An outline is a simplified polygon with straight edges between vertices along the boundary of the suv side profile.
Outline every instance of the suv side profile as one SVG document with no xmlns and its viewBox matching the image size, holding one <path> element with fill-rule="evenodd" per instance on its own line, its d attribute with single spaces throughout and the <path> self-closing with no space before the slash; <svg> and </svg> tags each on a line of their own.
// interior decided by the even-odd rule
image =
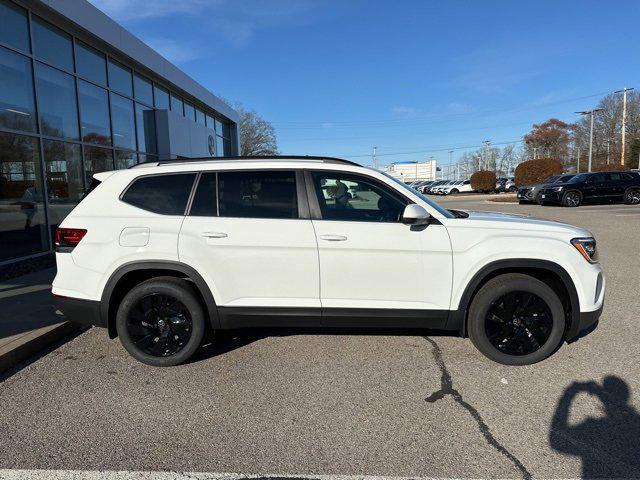
<svg viewBox="0 0 640 480">
<path fill-rule="evenodd" d="M 524 365 L 544 360 L 564 342 L 576 339 L 582 330 L 595 328 L 603 305 L 605 280 L 597 260 L 596 241 L 589 232 L 569 225 L 497 213 L 447 210 L 387 174 L 339 159 L 308 157 L 271 157 L 159 162 L 94 175 L 95 186 L 65 219 L 56 232 L 57 273 L 52 288 L 57 308 L 73 321 L 106 328 L 110 338 L 119 337 L 124 348 L 139 361 L 156 366 L 174 366 L 190 358 L 205 340 L 222 330 L 250 327 L 361 327 L 428 328 L 459 332 L 491 360 L 510 365 Z"/>
<path fill-rule="evenodd" d="M 542 188 L 539 195 L 540 203 L 553 203 L 568 207 L 576 207 L 584 203 L 607 202 L 622 202 L 634 205 L 640 204 L 640 176 L 639 172 L 616 171 L 609 172 L 585 173 L 578 174 L 565 182 L 557 182 L 551 185 L 547 185 Z"/>
</svg>

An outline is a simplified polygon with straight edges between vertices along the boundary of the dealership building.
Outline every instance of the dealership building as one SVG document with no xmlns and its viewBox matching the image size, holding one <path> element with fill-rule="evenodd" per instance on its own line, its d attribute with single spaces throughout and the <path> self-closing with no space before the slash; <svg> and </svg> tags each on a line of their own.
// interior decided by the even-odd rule
<svg viewBox="0 0 640 480">
<path fill-rule="evenodd" d="M 238 155 L 238 114 L 224 102 L 85 0 L 0 0 L 0 265 L 23 258 L 50 252 L 52 248 L 52 232 L 84 194 L 94 173 L 128 167 L 140 162 L 167 159 L 220 156 Z"/>
</svg>

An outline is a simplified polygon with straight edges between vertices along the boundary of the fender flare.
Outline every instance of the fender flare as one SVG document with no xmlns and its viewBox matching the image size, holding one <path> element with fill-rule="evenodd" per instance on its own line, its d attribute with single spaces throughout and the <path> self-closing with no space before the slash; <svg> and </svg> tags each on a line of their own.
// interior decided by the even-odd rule
<svg viewBox="0 0 640 480">
<path fill-rule="evenodd" d="M 562 266 L 554 262 L 545 260 L 523 258 L 521 259 L 507 259 L 490 262 L 478 271 L 467 285 L 462 295 L 457 309 L 450 312 L 447 329 L 459 331 L 463 337 L 467 337 L 467 312 L 473 296 L 485 279 L 495 272 L 501 270 L 516 271 L 523 268 L 532 268 L 549 271 L 555 274 L 560 278 L 568 293 L 571 312 L 570 324 L 565 336 L 569 338 L 577 333 L 580 322 L 580 306 L 576 288 L 572 278 Z"/>
<path fill-rule="evenodd" d="M 177 272 L 185 275 L 194 283 L 204 300 L 211 324 L 212 329 L 218 329 L 220 324 L 218 310 L 216 303 L 209 287 L 200 274 L 192 267 L 181 262 L 165 260 L 159 260 L 157 261 L 137 261 L 126 263 L 116 269 L 109 278 L 102 293 L 100 305 L 100 315 L 105 325 L 108 325 L 110 337 L 112 333 L 112 326 L 109 325 L 109 314 L 110 300 L 116 285 L 122 278 L 126 274 L 134 271 L 145 270 L 168 270 Z"/>
</svg>

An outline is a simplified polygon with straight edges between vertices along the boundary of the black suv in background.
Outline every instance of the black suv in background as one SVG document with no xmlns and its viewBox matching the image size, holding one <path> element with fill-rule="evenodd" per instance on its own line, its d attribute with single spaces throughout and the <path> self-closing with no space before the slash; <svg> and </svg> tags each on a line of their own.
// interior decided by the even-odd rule
<svg viewBox="0 0 640 480">
<path fill-rule="evenodd" d="M 540 203 L 540 191 L 547 186 L 551 184 L 568 182 L 576 174 L 563 174 L 559 175 L 555 175 L 548 178 L 542 183 L 538 184 L 523 186 L 518 189 L 517 197 L 520 204 L 529 203 L 534 203 L 532 202 Z"/>
<path fill-rule="evenodd" d="M 540 192 L 540 203 L 554 203 L 569 207 L 575 207 L 585 203 L 608 202 L 616 202 L 623 201 L 627 204 L 640 204 L 640 175 L 636 172 L 614 171 L 610 172 L 582 173 L 576 175 L 566 182 L 545 185 Z"/>
</svg>

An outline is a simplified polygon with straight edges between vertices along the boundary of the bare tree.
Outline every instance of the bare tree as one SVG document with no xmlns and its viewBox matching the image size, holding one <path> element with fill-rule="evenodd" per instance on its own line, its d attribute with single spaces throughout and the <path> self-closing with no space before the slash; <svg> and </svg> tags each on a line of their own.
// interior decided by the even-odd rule
<svg viewBox="0 0 640 480">
<path fill-rule="evenodd" d="M 254 110 L 246 110 L 241 104 L 237 104 L 235 108 L 238 112 L 240 116 L 239 124 L 240 144 L 240 156 L 247 156 L 276 155 L 279 153 L 277 147 L 277 141 L 274 127 L 260 116 Z"/>
</svg>

